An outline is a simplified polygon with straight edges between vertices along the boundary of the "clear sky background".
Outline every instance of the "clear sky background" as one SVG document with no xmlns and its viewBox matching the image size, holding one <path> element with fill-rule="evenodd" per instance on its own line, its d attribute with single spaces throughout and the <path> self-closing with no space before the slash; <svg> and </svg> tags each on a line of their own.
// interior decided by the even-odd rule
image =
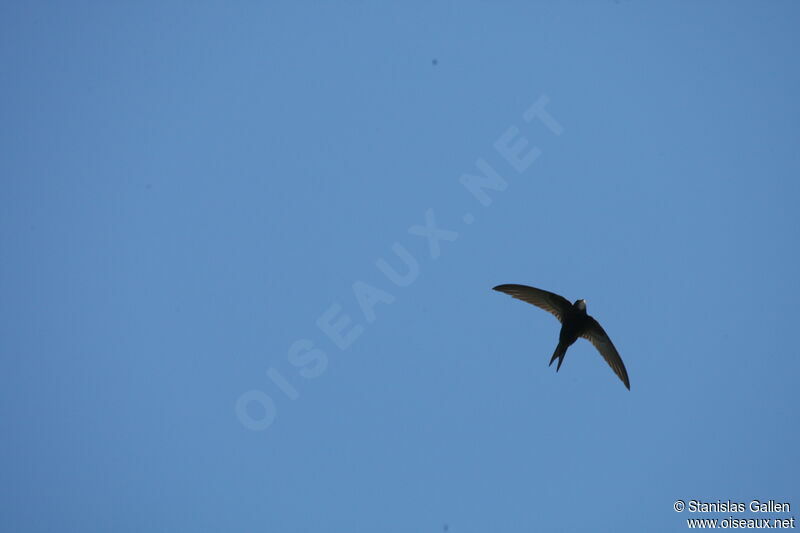
<svg viewBox="0 0 800 533">
<path fill-rule="evenodd" d="M 688 514 L 673 511 L 674 500 L 790 501 L 793 516 L 800 514 L 798 388 L 800 103 L 798 5 L 792 2 L 620 2 L 290 3 L 45 3 L 5 2 L 0 9 L 0 168 L 3 184 L 0 200 L 0 472 L 0 530 L 24 532 L 255 531 L 288 532 L 683 531 Z M 490 289 L 501 282 L 529 284 L 588 301 L 588 311 L 603 323 L 626 363 L 633 388 L 629 393 L 587 341 L 579 340 L 569 351 L 559 374 L 547 366 L 560 329 L 552 315 Z M 484 159 L 508 184 L 484 205 L 459 182 Z M 494 147 L 508 131 L 541 154 L 520 173 Z M 394 243 L 413 258 L 419 271 L 398 287 L 375 266 L 378 259 L 406 273 Z M 350 334 L 362 333 L 343 351 L 316 323 L 329 310 Z M 408 230 L 423 225 L 430 208 L 439 228 L 451 231 L 433 259 L 427 239 Z M 522 114 L 543 96 L 559 130 Z M 376 288 L 366 317 L 353 291 Z"/>
</svg>

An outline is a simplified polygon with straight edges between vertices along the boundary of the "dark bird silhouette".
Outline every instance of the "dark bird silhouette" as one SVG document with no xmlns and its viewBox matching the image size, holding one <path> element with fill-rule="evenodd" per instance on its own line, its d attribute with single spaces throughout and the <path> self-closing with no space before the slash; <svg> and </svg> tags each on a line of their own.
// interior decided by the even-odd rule
<svg viewBox="0 0 800 533">
<path fill-rule="evenodd" d="M 505 284 L 494 287 L 494 290 L 508 294 L 513 297 L 536 306 L 553 314 L 562 324 L 558 344 L 550 361 L 550 366 L 558 358 L 557 372 L 559 370 L 567 350 L 580 336 L 591 342 L 630 391 L 628 374 L 621 358 L 609 337 L 598 322 L 586 312 L 586 302 L 582 299 L 576 300 L 573 305 L 565 298 L 557 294 L 525 285 L 513 284 Z"/>
</svg>

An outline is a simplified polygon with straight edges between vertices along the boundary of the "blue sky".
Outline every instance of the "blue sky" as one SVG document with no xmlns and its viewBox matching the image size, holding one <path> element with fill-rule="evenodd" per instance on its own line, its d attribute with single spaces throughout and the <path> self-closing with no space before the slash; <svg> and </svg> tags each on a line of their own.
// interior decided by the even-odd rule
<svg viewBox="0 0 800 533">
<path fill-rule="evenodd" d="M 664 3 L 614 2 L 346 4 L 5 3 L 0 9 L 2 193 L 0 215 L 1 483 L 0 529 L 10 531 L 353 531 L 683 531 L 690 513 L 673 511 L 675 500 L 791 502 L 793 516 L 800 503 L 798 409 L 799 188 L 798 6 L 790 2 Z M 602 322 L 625 360 L 633 390 L 627 391 L 588 342 L 572 346 L 559 373 L 546 365 L 557 341 L 558 322 L 541 310 L 490 290 L 499 283 L 526 283 L 588 301 L 588 311 Z M 484 204 L 462 184 L 481 164 L 495 170 L 503 190 L 484 189 Z M 516 169 L 495 145 L 525 141 L 519 154 L 539 154 Z M 429 212 L 441 232 L 434 248 L 422 232 Z M 524 116 L 535 102 L 545 103 L 550 122 Z M 392 282 L 376 263 L 383 259 L 404 278 Z M 349 338 L 346 342 L 317 325 L 321 319 Z"/>
</svg>

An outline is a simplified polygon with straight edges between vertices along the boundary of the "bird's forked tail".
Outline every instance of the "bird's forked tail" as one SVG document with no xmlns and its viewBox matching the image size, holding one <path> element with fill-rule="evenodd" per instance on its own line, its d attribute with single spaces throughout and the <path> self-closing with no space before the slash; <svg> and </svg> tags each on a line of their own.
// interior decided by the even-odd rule
<svg viewBox="0 0 800 533">
<path fill-rule="evenodd" d="M 556 359 L 558 359 L 557 372 L 562 364 L 567 350 L 568 346 L 560 342 L 554 352 L 549 364 L 551 366 Z"/>
</svg>

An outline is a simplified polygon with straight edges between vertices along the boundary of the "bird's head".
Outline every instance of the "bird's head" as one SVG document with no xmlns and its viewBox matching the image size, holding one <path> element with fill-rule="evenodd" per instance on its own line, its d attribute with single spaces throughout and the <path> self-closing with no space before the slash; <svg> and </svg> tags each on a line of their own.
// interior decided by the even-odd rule
<svg viewBox="0 0 800 533">
<path fill-rule="evenodd" d="M 582 299 L 579 299 L 574 302 L 573 306 L 577 309 L 584 312 L 586 311 L 586 300 Z"/>
</svg>

